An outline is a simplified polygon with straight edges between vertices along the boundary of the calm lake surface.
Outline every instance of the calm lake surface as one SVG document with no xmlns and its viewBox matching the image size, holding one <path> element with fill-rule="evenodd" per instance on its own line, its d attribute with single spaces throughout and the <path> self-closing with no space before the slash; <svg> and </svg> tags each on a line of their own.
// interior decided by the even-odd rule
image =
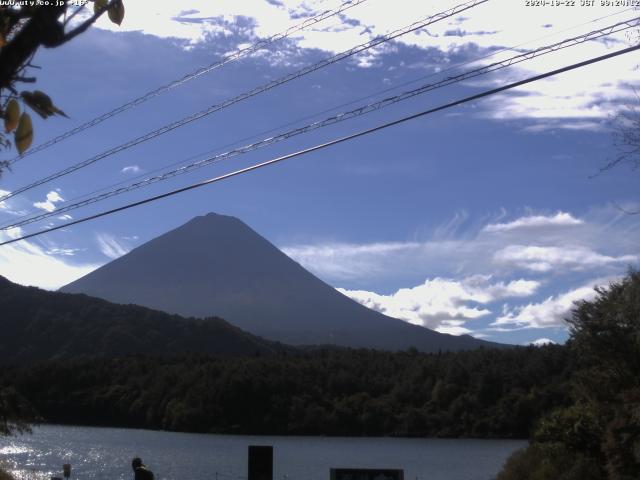
<svg viewBox="0 0 640 480">
<path fill-rule="evenodd" d="M 239 436 L 176 433 L 126 429 L 57 426 L 42 426 L 35 429 L 32 435 L 8 438 L 0 436 L 0 462 L 25 478 L 49 479 L 53 475 L 61 476 L 62 463 L 72 463 L 72 479 L 131 479 L 130 460 L 137 455 L 154 471 L 157 480 L 243 480 L 247 474 L 247 446 L 252 445 L 272 445 L 274 449 L 274 480 L 328 480 L 330 467 L 380 467 L 405 469 L 405 480 L 488 480 L 494 478 L 510 454 L 525 445 L 525 441 L 368 438 Z"/>
</svg>

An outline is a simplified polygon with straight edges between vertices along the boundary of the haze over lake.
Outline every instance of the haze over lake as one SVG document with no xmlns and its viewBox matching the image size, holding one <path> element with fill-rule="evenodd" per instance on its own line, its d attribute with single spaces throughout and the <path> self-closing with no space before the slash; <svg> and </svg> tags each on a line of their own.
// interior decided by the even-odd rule
<svg viewBox="0 0 640 480">
<path fill-rule="evenodd" d="M 301 480 L 328 480 L 330 467 L 373 467 L 404 468 L 406 480 L 488 480 L 494 478 L 510 453 L 524 446 L 526 442 L 517 440 L 484 440 L 373 438 L 289 437 L 186 434 L 143 430 L 85 427 L 42 426 L 34 429 L 34 433 L 26 436 L 3 438 L 0 447 L 0 460 L 38 473 L 38 478 L 46 479 L 55 474 L 60 475 L 62 463 L 71 463 L 73 467 L 72 478 L 83 479 L 129 479 L 133 476 L 129 465 L 132 457 L 140 455 L 154 472 L 157 480 L 198 479 L 245 479 L 247 474 L 247 445 L 274 445 L 274 479 Z"/>
</svg>

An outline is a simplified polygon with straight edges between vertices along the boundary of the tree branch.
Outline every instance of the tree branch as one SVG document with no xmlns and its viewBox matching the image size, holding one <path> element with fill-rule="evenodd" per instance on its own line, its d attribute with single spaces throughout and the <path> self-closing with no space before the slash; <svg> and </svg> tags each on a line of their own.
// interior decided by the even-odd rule
<svg viewBox="0 0 640 480">
<path fill-rule="evenodd" d="M 56 47 L 61 45 L 69 41 L 74 38 L 78 35 L 84 32 L 102 15 L 114 4 L 120 0 L 113 0 L 97 11 L 89 18 L 77 27 L 69 32 L 67 32 L 58 44 L 52 45 L 45 45 L 48 47 Z M 76 10 L 69 19 L 69 20 L 79 12 Z"/>
<path fill-rule="evenodd" d="M 16 74 L 19 70 L 35 52 L 40 45 L 45 45 L 64 35 L 61 24 L 56 20 L 64 11 L 65 5 L 59 6 L 48 6 L 36 8 L 31 17 L 9 43 L 0 50 L 0 88 L 10 88 Z"/>
</svg>

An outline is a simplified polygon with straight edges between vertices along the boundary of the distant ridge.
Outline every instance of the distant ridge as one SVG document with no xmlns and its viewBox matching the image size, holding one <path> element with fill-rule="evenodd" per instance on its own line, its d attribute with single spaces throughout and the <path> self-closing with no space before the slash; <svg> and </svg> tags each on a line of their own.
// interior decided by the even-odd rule
<svg viewBox="0 0 640 480">
<path fill-rule="evenodd" d="M 292 349 L 248 334 L 218 318 L 209 318 L 205 320 L 189 319 L 133 305 L 120 305 L 84 295 L 73 295 L 17 285 L 0 276 L 0 362 L 19 364 L 25 362 L 70 359 L 115 357 L 129 355 L 175 356 L 188 353 L 245 355 L 266 354 Z"/>
<path fill-rule="evenodd" d="M 425 352 L 454 351 L 485 346 L 502 346 L 467 336 L 455 336 L 442 334 L 389 317 L 369 309 L 348 298 L 310 273 L 237 218 L 212 213 L 192 219 L 182 226 L 152 240 L 61 289 L 70 293 L 83 293 L 123 304 L 136 304 L 180 315 L 198 317 L 219 316 L 244 330 L 266 338 L 294 345 L 332 344 L 342 346 L 397 350 L 413 347 Z"/>
</svg>

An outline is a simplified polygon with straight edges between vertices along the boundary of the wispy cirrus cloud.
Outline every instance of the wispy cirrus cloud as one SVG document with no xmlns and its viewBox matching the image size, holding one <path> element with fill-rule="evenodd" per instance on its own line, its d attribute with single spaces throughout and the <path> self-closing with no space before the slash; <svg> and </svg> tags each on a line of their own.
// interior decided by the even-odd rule
<svg viewBox="0 0 640 480">
<path fill-rule="evenodd" d="M 6 202 L 7 201 L 3 201 L 1 202 L 0 203 L 0 210 L 5 210 L 9 208 Z M 0 189 L 0 197 L 3 197 L 11 193 L 10 191 L 6 190 Z"/>
<path fill-rule="evenodd" d="M 283 251 L 328 282 L 343 287 L 338 290 L 364 305 L 392 316 L 446 333 L 459 334 L 468 333 L 478 336 L 493 336 L 498 333 L 529 328 L 561 328 L 575 300 L 592 298 L 595 278 L 617 278 L 624 274 L 628 266 L 637 264 L 640 259 L 640 217 L 620 214 L 619 210 L 609 207 L 594 209 L 581 216 L 562 211 L 550 213 L 531 212 L 515 217 L 504 211 L 480 224 L 463 211 L 434 229 L 430 237 L 420 241 L 395 242 L 368 244 L 323 243 L 311 245 L 285 247 Z M 378 292 L 365 286 L 374 283 L 385 284 L 381 279 L 409 285 L 392 293 Z M 422 274 L 421 284 L 411 283 Z"/>
<path fill-rule="evenodd" d="M 126 244 L 112 235 L 105 233 L 96 234 L 96 240 L 101 253 L 111 259 L 116 259 L 128 253 L 130 249 Z"/>
<path fill-rule="evenodd" d="M 0 202 L 0 213 L 8 214 L 14 216 L 19 216 L 24 215 L 29 212 L 15 206 L 14 199 L 4 201 Z M 0 197 L 6 196 L 12 192 L 6 190 L 0 189 Z"/>
<path fill-rule="evenodd" d="M 69 256 L 67 257 L 73 256 L 78 252 L 82 250 L 83 249 L 75 248 L 67 248 L 54 247 L 47 249 L 45 253 L 48 255 Z"/>
<path fill-rule="evenodd" d="M 12 281 L 19 284 L 36 286 L 47 289 L 56 289 L 73 281 L 89 273 L 100 265 L 86 264 L 74 265 L 58 257 L 67 258 L 75 253 L 74 249 L 55 247 L 45 249 L 35 243 L 27 241 L 21 241 L 0 247 L 0 274 Z M 16 239 L 24 233 L 19 227 L 0 233 L 0 240 Z"/>
<path fill-rule="evenodd" d="M 518 270 L 531 273 L 559 275 L 575 272 L 617 272 L 640 260 L 640 218 L 622 214 L 618 209 L 607 207 L 592 210 L 580 218 L 568 212 L 526 214 L 506 221 L 503 212 L 497 215 L 501 220 L 490 219 L 479 225 L 465 213 L 458 213 L 449 221 L 435 228 L 429 238 L 420 241 L 392 242 L 380 242 L 372 244 L 356 244 L 332 242 L 309 245 L 289 245 L 282 248 L 285 253 L 330 283 L 358 282 L 377 275 L 383 277 L 400 273 L 415 274 L 428 271 L 428 276 L 474 275 L 478 274 L 509 275 Z"/>
<path fill-rule="evenodd" d="M 637 254 L 632 254 L 616 256 L 604 255 L 584 246 L 547 246 L 525 245 L 510 245 L 494 253 L 495 263 L 512 265 L 521 269 L 537 272 L 548 272 L 555 269 L 570 270 L 588 270 L 615 265 L 625 266 L 637 262 L 640 258 Z"/>
<path fill-rule="evenodd" d="M 324 277 L 329 277 L 336 280 L 346 280 L 381 272 L 387 267 L 387 262 L 393 262 L 394 258 L 407 256 L 419 249 L 422 245 L 417 242 L 389 242 L 387 243 L 355 244 L 347 243 L 327 243 L 316 245 L 296 245 L 283 247 L 282 251 L 287 255 L 296 260 L 306 268 L 317 273 Z"/>
</svg>

